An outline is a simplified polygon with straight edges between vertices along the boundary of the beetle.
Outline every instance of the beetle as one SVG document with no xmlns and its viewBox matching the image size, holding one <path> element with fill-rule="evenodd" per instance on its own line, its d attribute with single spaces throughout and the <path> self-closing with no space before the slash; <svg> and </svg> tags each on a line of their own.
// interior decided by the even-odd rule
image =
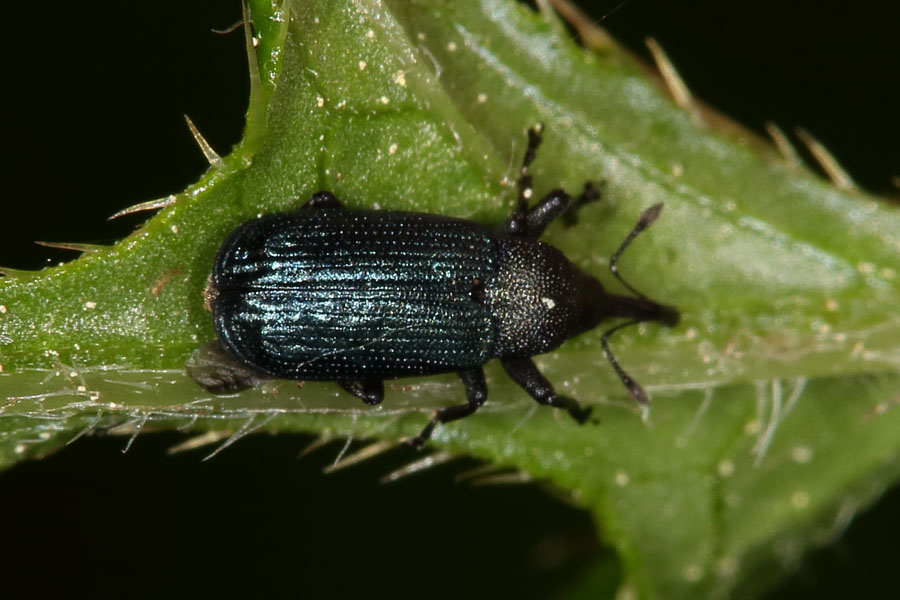
<svg viewBox="0 0 900 600">
<path fill-rule="evenodd" d="M 601 338 L 603 351 L 630 395 L 642 405 L 650 402 L 644 389 L 621 367 L 607 344 L 611 334 L 623 327 L 652 320 L 673 327 L 680 321 L 677 309 L 651 300 L 622 280 L 616 261 L 633 239 L 659 216 L 662 203 L 648 208 L 610 259 L 609 269 L 633 295 L 610 294 L 597 279 L 576 267 L 556 248 L 538 240 L 549 224 L 561 216 L 568 226 L 576 222 L 576 209 L 600 197 L 600 187 L 588 181 L 575 199 L 560 188 L 552 191 L 529 209 L 533 181 L 529 169 L 542 138 L 542 126 L 528 129 L 528 142 L 519 177 L 517 208 L 498 231 L 467 220 L 425 213 L 345 209 L 334 194 L 322 190 L 296 211 L 265 215 L 237 227 L 218 251 L 204 295 L 218 339 L 195 351 L 187 365 L 189 374 L 210 393 L 231 393 L 274 379 L 333 381 L 371 406 L 383 402 L 384 380 L 456 371 L 465 386 L 466 403 L 435 410 L 425 428 L 407 443 L 421 448 L 437 425 L 472 415 L 488 397 L 483 364 L 497 357 L 508 375 L 539 403 L 564 409 L 579 423 L 584 423 L 592 410 L 558 393 L 533 363 L 532 357 L 555 349 L 567 339 L 596 327 L 603 320 L 623 317 L 629 320 L 606 331 Z"/>
</svg>

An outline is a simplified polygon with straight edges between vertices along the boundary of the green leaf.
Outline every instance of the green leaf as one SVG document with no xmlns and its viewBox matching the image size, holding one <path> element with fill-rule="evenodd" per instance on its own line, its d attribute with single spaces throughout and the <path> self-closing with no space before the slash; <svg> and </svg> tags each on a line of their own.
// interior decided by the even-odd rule
<svg viewBox="0 0 900 600">
<path fill-rule="evenodd" d="M 384 406 L 372 410 L 328 384 L 270 386 L 225 398 L 209 397 L 182 370 L 189 353 L 214 336 L 201 295 L 217 247 L 234 226 L 260 213 L 295 208 L 318 189 L 330 189 L 350 206 L 421 210 L 498 223 L 512 207 L 515 174 L 527 126 L 544 121 L 548 131 L 534 168 L 538 195 L 559 186 L 576 191 L 588 179 L 607 181 L 607 200 L 584 209 L 578 229 L 550 228 L 546 237 L 582 267 L 606 279 L 607 258 L 646 206 L 664 201 L 665 213 L 625 256 L 620 266 L 634 286 L 682 310 L 684 323 L 672 331 L 649 324 L 614 337 L 617 357 L 655 398 L 649 417 L 643 420 L 602 356 L 599 330 L 570 341 L 537 363 L 558 388 L 594 407 L 601 423 L 579 427 L 550 409 L 539 409 L 492 364 L 487 369 L 490 399 L 477 416 L 437 429 L 433 446 L 469 454 L 551 481 L 594 515 L 603 539 L 619 549 L 625 571 L 620 590 L 652 599 L 754 593 L 770 584 L 811 545 L 825 543 L 898 476 L 900 323 L 894 315 L 900 302 L 900 214 L 864 194 L 842 192 L 744 139 L 711 130 L 674 105 L 620 51 L 586 52 L 560 35 L 558 25 L 510 0 L 470 2 L 285 2 L 282 8 L 261 0 L 251 3 L 260 79 L 252 89 L 244 142 L 131 237 L 35 275 L 10 272 L 0 283 L 0 385 L 7 399 L 0 410 L 0 465 L 44 454 L 94 428 L 224 430 L 240 435 L 257 430 L 395 439 L 418 432 L 432 409 L 461 401 L 461 386 L 453 376 L 391 381 Z M 601 576 L 593 574 L 581 582 L 586 597 Z"/>
</svg>

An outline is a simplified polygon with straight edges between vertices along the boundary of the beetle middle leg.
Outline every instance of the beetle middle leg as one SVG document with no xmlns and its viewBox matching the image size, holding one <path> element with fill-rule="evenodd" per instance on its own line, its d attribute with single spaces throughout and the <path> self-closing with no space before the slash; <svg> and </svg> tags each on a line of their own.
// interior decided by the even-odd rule
<svg viewBox="0 0 900 600">
<path fill-rule="evenodd" d="M 375 405 L 379 404 L 383 401 L 384 393 L 383 380 L 371 379 L 370 380 L 354 381 L 339 381 L 338 385 L 347 392 L 361 399 L 368 405 Z"/>
<path fill-rule="evenodd" d="M 408 445 L 416 449 L 420 448 L 431 436 L 436 423 L 445 423 L 469 416 L 485 403 L 487 395 L 487 388 L 484 373 L 482 367 L 477 367 L 458 372 L 460 377 L 466 389 L 467 400 L 466 404 L 452 406 L 436 410 L 433 414 L 431 420 L 417 436 L 407 441 Z"/>
<path fill-rule="evenodd" d="M 500 361 L 509 376 L 540 404 L 552 406 L 564 409 L 581 425 L 589 418 L 592 408 L 582 408 L 578 402 L 571 398 L 557 394 L 550 383 L 540 372 L 530 358 L 505 358 Z"/>
</svg>

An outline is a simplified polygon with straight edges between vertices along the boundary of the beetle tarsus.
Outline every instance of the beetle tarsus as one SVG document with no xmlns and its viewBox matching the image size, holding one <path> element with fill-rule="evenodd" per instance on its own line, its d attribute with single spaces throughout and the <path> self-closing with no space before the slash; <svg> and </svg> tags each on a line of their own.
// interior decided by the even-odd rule
<svg viewBox="0 0 900 600">
<path fill-rule="evenodd" d="M 368 405 L 376 405 L 382 403 L 384 396 L 384 386 L 382 380 L 374 379 L 368 379 L 370 380 L 338 381 L 340 387 L 349 393 L 359 398 Z"/>
<path fill-rule="evenodd" d="M 578 211 L 584 206 L 600 199 L 606 186 L 605 182 L 596 183 L 592 181 L 586 181 L 584 185 L 582 192 L 565 210 L 562 215 L 564 227 L 569 228 L 577 224 L 578 220 Z"/>
<path fill-rule="evenodd" d="M 556 394 L 554 388 L 540 372 L 530 358 L 523 357 L 521 358 L 507 358 L 501 359 L 501 363 L 511 379 L 523 388 L 539 404 L 552 406 L 566 410 L 575 421 L 582 425 L 589 417 L 593 408 L 583 408 L 575 399 Z"/>
</svg>

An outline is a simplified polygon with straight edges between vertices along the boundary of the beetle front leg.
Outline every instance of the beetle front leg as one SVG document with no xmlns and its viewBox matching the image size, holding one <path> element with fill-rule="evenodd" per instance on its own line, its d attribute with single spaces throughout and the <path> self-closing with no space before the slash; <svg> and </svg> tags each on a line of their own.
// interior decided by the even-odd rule
<svg viewBox="0 0 900 600">
<path fill-rule="evenodd" d="M 506 229 L 508 233 L 535 239 L 539 238 L 547 227 L 558 217 L 562 216 L 565 226 L 569 227 L 577 224 L 577 211 L 583 206 L 600 198 L 603 185 L 589 181 L 584 184 L 583 192 L 573 200 L 569 194 L 561 189 L 552 190 L 536 205 L 532 208 L 522 217 L 515 214 L 507 220 Z"/>
<path fill-rule="evenodd" d="M 368 405 L 375 405 L 379 404 L 383 401 L 384 393 L 383 380 L 371 379 L 370 380 L 354 381 L 339 381 L 338 385 L 347 392 L 361 399 Z"/>
<path fill-rule="evenodd" d="M 508 218 L 505 228 L 509 234 L 534 239 L 539 238 L 550 223 L 560 215 L 566 212 L 571 202 L 571 196 L 562 189 L 555 189 L 548 193 L 539 203 L 529 210 L 524 210 L 520 207 L 515 213 Z"/>
<path fill-rule="evenodd" d="M 540 404 L 552 406 L 564 409 L 580 424 L 584 424 L 591 412 L 592 408 L 582 408 L 576 400 L 556 394 L 551 384 L 539 371 L 531 359 L 527 358 L 511 358 L 501 359 L 501 363 L 509 376 Z"/>
<path fill-rule="evenodd" d="M 574 225 L 577 221 L 577 211 L 581 206 L 597 200 L 601 194 L 602 186 L 589 181 L 585 183 L 582 193 L 574 199 L 562 189 L 555 189 L 542 198 L 540 202 L 529 210 L 528 205 L 533 194 L 532 179 L 530 168 L 542 139 L 543 126 L 540 125 L 528 130 L 528 142 L 518 182 L 518 196 L 516 209 L 505 223 L 505 231 L 512 235 L 536 239 L 540 237 L 548 225 L 558 217 L 563 216 L 566 227 Z"/>
<path fill-rule="evenodd" d="M 564 225 L 567 228 L 577 224 L 578 218 L 578 211 L 585 205 L 597 201 L 602 195 L 605 186 L 605 182 L 596 183 L 592 181 L 585 181 L 581 194 L 577 197 L 566 207 L 561 212 Z"/>
<path fill-rule="evenodd" d="M 324 209 L 322 208 L 339 209 L 343 209 L 343 204 L 339 199 L 330 192 L 326 191 L 319 191 L 312 195 L 311 199 L 301 206 L 299 210 Z"/>
<path fill-rule="evenodd" d="M 466 388 L 467 403 L 436 410 L 433 414 L 431 420 L 417 436 L 407 441 L 408 445 L 416 449 L 420 448 L 430 438 L 436 423 L 445 423 L 469 416 L 485 403 L 487 395 L 487 388 L 484 373 L 482 367 L 478 367 L 458 372 Z"/>
<path fill-rule="evenodd" d="M 530 166 L 536 155 L 536 151 L 542 141 L 543 124 L 540 124 L 528 130 L 528 142 L 524 156 L 517 185 L 518 189 L 517 207 L 513 214 L 509 217 L 505 225 L 505 229 L 509 234 L 528 236 L 528 205 L 533 194 L 532 177 L 530 170 Z"/>
</svg>

